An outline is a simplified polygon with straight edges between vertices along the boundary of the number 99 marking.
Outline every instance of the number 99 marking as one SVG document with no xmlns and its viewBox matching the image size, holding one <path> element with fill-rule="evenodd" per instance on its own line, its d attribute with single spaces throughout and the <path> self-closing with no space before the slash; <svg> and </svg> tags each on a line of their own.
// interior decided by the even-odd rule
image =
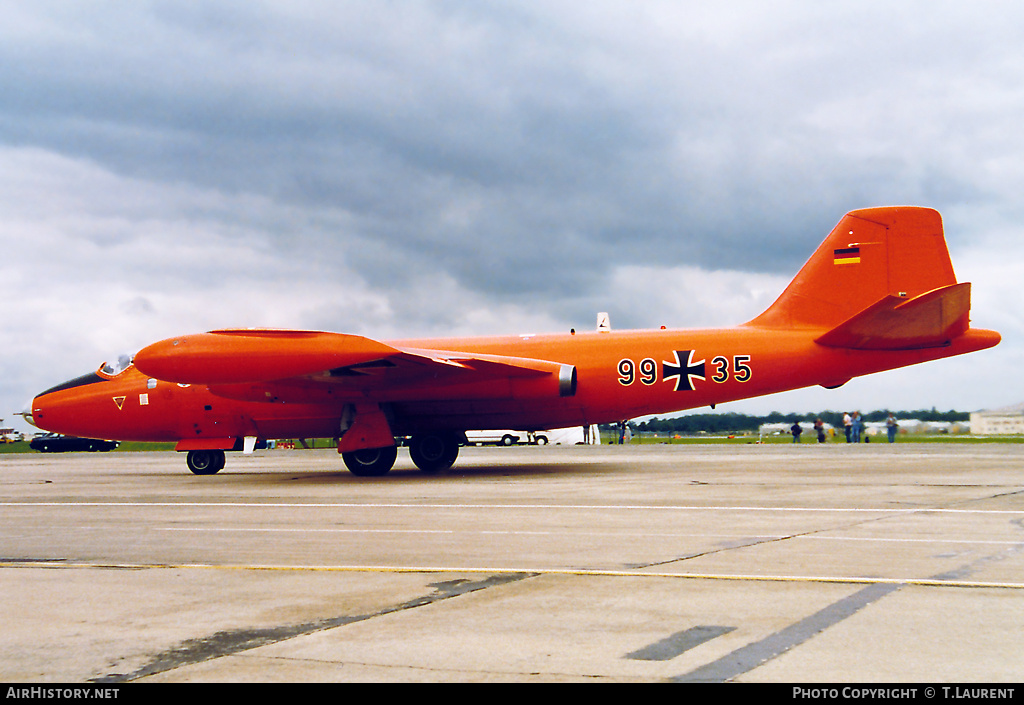
<svg viewBox="0 0 1024 705">
<path fill-rule="evenodd" d="M 639 377 L 639 381 L 648 386 L 655 384 L 658 376 L 658 363 L 652 358 L 645 358 L 639 363 L 639 367 L 632 359 L 624 359 L 620 360 L 617 366 L 618 378 L 619 383 L 624 386 L 631 386 Z"/>
</svg>

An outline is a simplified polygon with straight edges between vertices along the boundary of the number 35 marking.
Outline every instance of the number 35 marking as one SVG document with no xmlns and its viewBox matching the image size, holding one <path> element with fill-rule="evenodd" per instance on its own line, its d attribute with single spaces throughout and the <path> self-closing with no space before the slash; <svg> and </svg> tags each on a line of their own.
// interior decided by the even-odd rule
<svg viewBox="0 0 1024 705">
<path fill-rule="evenodd" d="M 735 355 L 732 360 L 732 369 L 731 376 L 738 382 L 746 382 L 750 380 L 752 376 L 752 370 L 748 363 L 751 359 L 749 355 Z M 730 362 L 728 358 L 723 356 L 717 356 L 712 361 L 712 365 L 714 365 L 716 370 L 711 379 L 717 383 L 724 383 L 728 381 L 730 377 Z"/>
</svg>

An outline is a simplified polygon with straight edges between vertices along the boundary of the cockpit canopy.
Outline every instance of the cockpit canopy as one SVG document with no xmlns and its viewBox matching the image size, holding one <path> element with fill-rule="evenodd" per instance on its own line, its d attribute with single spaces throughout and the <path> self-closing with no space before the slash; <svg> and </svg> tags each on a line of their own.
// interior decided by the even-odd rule
<svg viewBox="0 0 1024 705">
<path fill-rule="evenodd" d="M 112 362 L 106 362 L 102 364 L 98 371 L 101 376 L 108 378 L 114 378 L 121 374 L 132 366 L 134 355 L 123 353 L 116 357 L 116 361 Z"/>
</svg>

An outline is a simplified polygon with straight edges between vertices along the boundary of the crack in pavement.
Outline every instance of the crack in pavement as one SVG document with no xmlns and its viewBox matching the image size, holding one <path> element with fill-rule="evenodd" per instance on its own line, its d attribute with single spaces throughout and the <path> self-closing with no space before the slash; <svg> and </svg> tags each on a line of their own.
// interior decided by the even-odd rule
<svg viewBox="0 0 1024 705">
<path fill-rule="evenodd" d="M 533 577 L 532 573 L 512 573 L 494 575 L 479 581 L 455 580 L 430 585 L 436 592 L 395 605 L 384 607 L 374 612 L 356 615 L 345 615 L 300 624 L 261 628 L 221 631 L 206 637 L 187 640 L 174 647 L 155 656 L 150 662 L 133 672 L 126 674 L 113 673 L 89 680 L 96 683 L 123 683 L 177 668 L 231 655 L 294 638 L 383 616 L 436 603 L 471 593 Z"/>
</svg>

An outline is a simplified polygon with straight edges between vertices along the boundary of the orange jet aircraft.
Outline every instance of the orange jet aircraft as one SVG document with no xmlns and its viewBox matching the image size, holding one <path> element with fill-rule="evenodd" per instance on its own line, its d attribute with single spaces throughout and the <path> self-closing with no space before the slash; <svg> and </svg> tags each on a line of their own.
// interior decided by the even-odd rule
<svg viewBox="0 0 1024 705">
<path fill-rule="evenodd" d="M 289 438 L 336 438 L 346 466 L 357 476 L 380 476 L 390 471 L 397 457 L 396 437 L 408 437 L 412 461 L 424 472 L 437 472 L 453 465 L 468 430 L 504 428 L 531 430 L 613 422 L 642 415 L 667 413 L 816 385 L 835 388 L 858 376 L 989 348 L 1001 341 L 997 332 L 969 328 L 970 283 L 957 283 L 945 242 L 940 214 L 931 209 L 886 206 L 847 213 L 773 305 L 751 321 L 733 328 L 702 330 L 597 331 L 565 334 L 381 342 L 354 335 L 290 330 L 224 330 L 172 338 L 36 396 L 26 417 L 40 428 L 70 435 L 131 441 L 175 441 L 193 474 L 214 474 L 224 467 L 226 449 L 250 452 L 259 440 Z"/>
</svg>

